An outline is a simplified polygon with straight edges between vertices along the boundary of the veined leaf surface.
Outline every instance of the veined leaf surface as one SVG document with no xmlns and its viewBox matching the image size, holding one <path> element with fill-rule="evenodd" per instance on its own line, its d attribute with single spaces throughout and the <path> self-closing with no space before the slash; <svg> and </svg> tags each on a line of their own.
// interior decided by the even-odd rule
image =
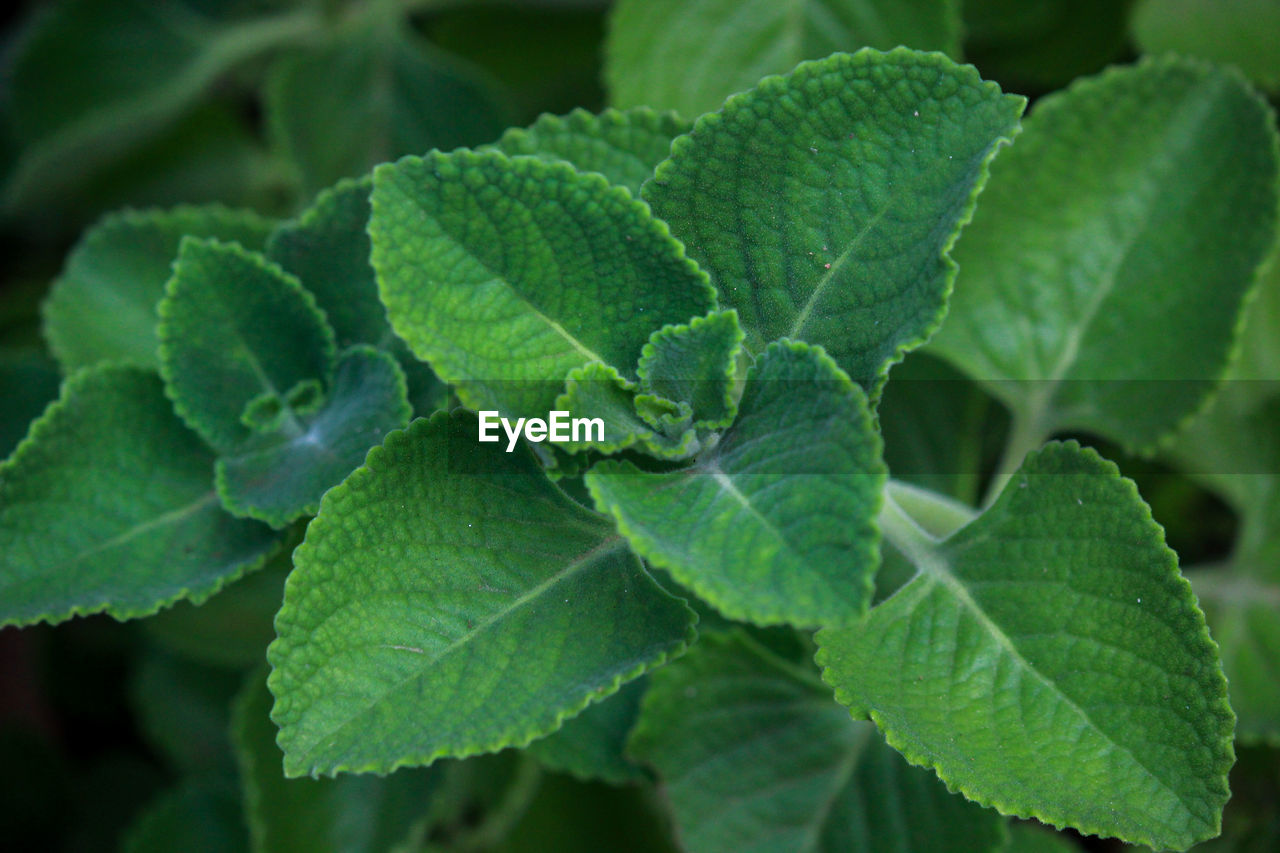
<svg viewBox="0 0 1280 853">
<path fill-rule="evenodd" d="M 725 307 L 736 308 L 752 351 L 786 336 L 822 345 L 848 374 L 875 398 L 889 365 L 928 337 L 942 320 L 955 269 L 947 254 L 961 225 L 968 219 L 991 157 L 1016 131 L 1024 100 L 981 80 L 973 68 L 957 65 L 942 56 L 900 49 L 885 53 L 872 50 L 805 63 L 787 76 L 766 78 L 756 88 L 729 100 L 722 111 L 699 118 L 692 133 L 679 138 L 642 193 L 711 278 Z"/>
<path fill-rule="evenodd" d="M 606 520 L 580 507 L 553 485 L 527 451 L 509 454 L 476 442 L 478 423 L 473 415 L 438 413 L 390 436 L 347 481 L 327 494 L 297 553 L 268 657 L 274 669 L 270 679 L 287 775 L 331 773 L 341 770 L 388 772 L 394 768 L 524 745 L 683 649 L 692 639 L 694 614 L 647 575 Z"/>
</svg>

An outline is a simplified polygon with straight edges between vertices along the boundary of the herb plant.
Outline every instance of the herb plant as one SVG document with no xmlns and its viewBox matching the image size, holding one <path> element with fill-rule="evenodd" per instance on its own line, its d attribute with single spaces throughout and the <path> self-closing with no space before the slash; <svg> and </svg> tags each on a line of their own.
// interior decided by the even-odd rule
<svg viewBox="0 0 1280 853">
<path fill-rule="evenodd" d="M 958 54 L 962 27 L 954 3 L 813 3 L 820 25 L 788 40 L 782 4 L 767 4 L 692 68 L 659 61 L 742 3 L 620 3 L 611 15 L 606 76 L 616 108 L 541 116 L 526 127 L 487 134 L 498 107 L 474 72 L 451 72 L 388 7 L 328 20 L 300 10 L 251 29 L 263 40 L 302 38 L 263 83 L 296 192 L 319 194 L 287 219 L 215 205 L 127 210 L 101 218 L 71 251 L 42 308 L 44 336 L 66 379 L 0 468 L 0 624 L 26 626 L 100 614 L 147 625 L 136 683 L 146 731 L 184 775 L 128 832 L 130 849 L 382 850 L 605 849 L 720 851 L 1069 850 L 1076 841 L 1022 820 L 1159 849 L 1185 849 L 1220 835 L 1238 747 L 1249 774 L 1280 738 L 1280 583 L 1276 576 L 1276 322 L 1280 283 L 1267 264 L 1280 235 L 1280 144 L 1272 108 L 1239 71 L 1198 59 L 1149 55 L 1028 102 L 931 47 Z M 1151 458 L 1224 501 L 1241 519 L 1227 565 L 1182 570 L 1139 487 L 1104 452 L 1131 466 Z M 330 66 L 359 99 L 371 77 L 400 99 L 380 136 L 349 123 L 321 142 Z M 28 150 L 9 188 L 16 199 L 95 131 L 88 119 L 47 117 L 56 142 Z M 202 87 L 195 71 L 130 93 L 109 121 L 145 123 Z M 118 10 L 87 2 L 58 7 L 15 66 L 40 69 L 39 39 Z M 204 31 L 204 75 L 259 51 L 258 42 Z M 1268 845 L 1265 796 L 1220 843 Z M 1177 46 L 1180 35 L 1145 3 L 1135 18 L 1139 41 Z M 481 416 L 521 425 L 523 440 L 481 441 Z M 556 435 L 555 413 L 600 424 L 596 435 Z M 604 843 L 584 829 L 596 808 L 614 816 Z M 1251 55 L 1244 68 L 1267 86 L 1275 63 Z M 435 149 L 366 167 L 429 136 Z M 872 27 L 864 5 L 894 10 Z M 847 30 L 873 46 L 846 53 Z"/>
</svg>

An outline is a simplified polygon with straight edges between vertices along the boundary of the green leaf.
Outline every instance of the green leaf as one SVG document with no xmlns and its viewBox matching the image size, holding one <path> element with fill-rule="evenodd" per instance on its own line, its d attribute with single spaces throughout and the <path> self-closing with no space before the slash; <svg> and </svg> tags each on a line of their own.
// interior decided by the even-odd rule
<svg viewBox="0 0 1280 853">
<path fill-rule="evenodd" d="M 1269 109 L 1236 75 L 1188 60 L 1160 59 L 1112 70 L 1039 102 L 1018 143 L 997 163 L 979 209 L 955 253 L 962 270 L 948 319 L 935 342 L 935 350 L 981 381 L 1013 410 L 1015 430 L 1032 446 L 1060 429 L 1090 430 L 1135 449 L 1148 449 L 1199 408 L 1226 367 L 1244 301 L 1275 238 L 1280 187 L 1280 145 Z"/>
<path fill-rule="evenodd" d="M 265 394 L 275 399 L 287 423 L 302 431 L 286 397 L 302 382 L 332 377 L 335 345 L 333 332 L 311 294 L 294 278 L 258 255 L 235 245 L 188 237 L 182 240 L 174 270 L 159 308 L 160 369 L 178 414 L 221 454 L 234 453 L 254 435 L 242 417 L 252 402 Z"/>
<path fill-rule="evenodd" d="M 508 416 L 546 416 L 570 370 L 596 360 L 613 367 L 629 380 L 648 336 L 663 325 L 685 321 L 714 307 L 714 295 L 705 278 L 663 226 L 623 189 L 611 187 L 600 176 L 580 174 L 566 164 L 461 151 L 407 159 L 375 169 L 370 232 L 381 294 L 395 331 L 474 409 L 496 409 Z"/>
<path fill-rule="evenodd" d="M 1272 91 L 1280 90 L 1280 53 L 1276 49 L 1276 37 L 1280 32 L 1280 5 L 1272 0 L 1140 0 L 1133 12 L 1132 27 L 1136 42 L 1143 51 L 1152 53 L 1173 52 L 1201 57 L 1220 63 L 1233 63 L 1258 84 Z"/>
<path fill-rule="evenodd" d="M 1005 835 L 1000 817 L 948 792 L 930 773 L 911 767 L 883 742 L 872 724 L 852 721 L 813 672 L 779 658 L 740 632 L 707 636 L 680 661 L 654 674 L 631 745 L 633 755 L 654 765 L 662 777 L 686 849 L 692 853 L 812 851 L 816 853 L 867 851 L 976 853 L 999 848 Z"/>
<path fill-rule="evenodd" d="M 104 367 L 83 370 L 64 384 L 61 397 L 32 426 L 30 434 L 0 470 L 0 624 L 58 623 L 76 615 L 104 612 L 122 620 L 151 614 L 181 598 L 202 600 L 263 561 L 276 545 L 266 526 L 233 519 L 221 510 L 211 484 L 212 456 L 174 415 L 157 377 L 136 369 Z"/>
<path fill-rule="evenodd" d="M 654 584 L 606 521 L 580 507 L 551 484 L 528 452 L 508 454 L 477 442 L 478 420 L 462 411 L 451 416 L 441 413 L 392 434 L 345 483 L 327 493 L 296 558 L 268 656 L 273 668 L 270 683 L 287 775 L 331 773 L 341 770 L 387 772 L 397 767 L 521 746 L 558 728 L 564 720 L 682 650 L 693 637 L 693 613 Z"/>
<path fill-rule="evenodd" d="M 1132 482 L 1121 478 L 1114 465 L 1074 443 L 1054 444 L 1032 453 L 989 511 L 944 541 L 931 538 L 890 502 L 881 518 L 887 534 L 917 566 L 917 576 L 858 624 L 820 631 L 818 660 L 839 701 L 857 717 L 871 717 L 910 762 L 934 768 L 943 780 L 975 801 L 1015 815 L 1160 848 L 1182 848 L 1217 834 L 1225 801 L 1234 721 L 1216 651 L 1186 581 Z"/>
<path fill-rule="evenodd" d="M 899 49 L 885 54 L 870 50 L 803 64 L 787 77 L 766 79 L 751 91 L 730 100 L 722 111 L 699 119 L 692 134 L 680 138 L 643 193 L 697 262 L 710 273 L 725 306 L 737 308 L 751 350 L 784 336 L 823 345 L 841 367 L 876 397 L 888 366 L 928 337 L 941 321 L 955 269 L 947 254 L 961 224 L 968 219 L 991 157 L 1013 134 L 1024 102 L 942 56 Z"/>
<path fill-rule="evenodd" d="M 140 732 L 175 772 L 187 774 L 233 774 L 235 765 L 229 734 L 231 700 L 238 691 L 242 678 L 239 674 L 209 667 L 176 658 L 164 653 L 150 651 L 143 656 L 132 676 L 129 686 L 131 703 Z"/>
<path fill-rule="evenodd" d="M 244 805 L 254 849 L 276 853 L 383 853 L 408 836 L 415 823 L 427 816 L 442 779 L 442 768 L 405 769 L 388 776 L 346 775 L 336 779 L 286 779 L 282 767 L 283 756 L 276 742 L 276 730 L 269 717 L 272 699 L 267 689 L 265 671 L 259 669 L 246 682 L 235 704 L 232 731 L 243 781 Z"/>
<path fill-rule="evenodd" d="M 44 307 L 44 331 L 52 351 L 65 372 L 109 359 L 152 368 L 159 367 L 156 312 L 183 236 L 210 237 L 239 242 L 250 249 L 260 247 L 274 223 L 251 212 L 213 205 L 204 207 L 181 207 L 170 210 L 128 211 L 107 215 L 86 233 L 68 257 L 63 273 L 54 283 Z"/>
<path fill-rule="evenodd" d="M 695 427 L 723 428 L 731 424 L 738 408 L 734 396 L 734 370 L 744 338 L 735 311 L 726 311 L 692 319 L 691 323 L 665 327 L 652 335 L 642 352 L 638 372 L 642 386 L 658 396 L 672 401 L 689 403 Z"/>
<path fill-rule="evenodd" d="M 511 128 L 492 146 L 510 156 L 525 155 L 537 156 L 550 161 L 561 160 L 568 162 L 580 171 L 601 173 L 611 184 L 625 187 L 637 196 L 644 181 L 650 178 L 657 164 L 668 156 L 672 139 L 690 130 L 690 124 L 671 112 L 657 112 L 644 106 L 622 111 L 609 109 L 597 115 L 578 108 L 564 117 L 544 115 L 528 128 Z"/>
<path fill-rule="evenodd" d="M 297 165 L 309 194 L 342 178 L 358 176 L 379 163 L 436 148 L 444 150 L 487 142 L 496 137 L 508 123 L 499 95 L 485 78 L 461 61 L 433 47 L 395 21 L 381 16 L 367 27 L 352 29 L 331 43 L 284 57 L 270 72 L 266 91 L 269 124 L 285 151 Z"/>
<path fill-rule="evenodd" d="M 647 778 L 643 770 L 623 755 L 627 740 L 639 715 L 641 700 L 647 688 L 648 677 L 642 677 L 622 686 L 618 692 L 601 702 L 591 705 L 552 734 L 529 745 L 528 750 L 545 767 L 570 774 L 581 780 L 601 780 L 614 784 L 641 781 Z"/>
<path fill-rule="evenodd" d="M 737 421 L 713 448 L 701 454 L 692 468 L 651 475 L 626 462 L 602 461 L 585 476 L 597 508 L 613 515 L 634 549 L 647 560 L 670 571 L 674 577 L 731 618 L 763 624 L 789 623 L 799 626 L 842 624 L 864 613 L 873 592 L 872 578 L 879 562 L 879 539 L 874 521 L 886 475 L 881 456 L 881 443 L 868 414 L 866 398 L 821 350 L 787 340 L 769 346 L 748 375 Z"/>
<path fill-rule="evenodd" d="M 952 0 L 748 0 L 620 0 L 612 13 L 605 51 L 605 79 L 613 105 L 625 107 L 645 105 L 695 116 L 718 108 L 727 96 L 755 85 L 763 76 L 787 72 L 799 62 L 868 46 L 887 49 L 900 45 L 959 54 L 960 18 L 959 3 Z"/>
<path fill-rule="evenodd" d="M 220 457 L 216 466 L 217 490 L 224 506 L 236 516 L 256 518 L 279 528 L 302 515 L 315 514 L 323 493 L 340 482 L 363 462 L 367 452 L 392 430 L 406 426 L 411 416 L 404 377 L 393 357 L 369 346 L 359 346 L 346 351 L 336 365 L 334 382 L 321 408 L 314 415 L 304 416 L 271 432 L 256 433 L 237 449 Z"/>
<path fill-rule="evenodd" d="M 1002 850 L 1008 853 L 1079 853 L 1080 848 L 1071 842 L 1066 837 L 1051 830 L 1033 823 L 1014 822 L 1009 825 L 1009 841 Z"/>
<path fill-rule="evenodd" d="M 13 352 L 0 352 L 0 399 L 4 400 L 4 409 L 0 416 L 0 459 L 7 457 L 27 432 L 31 423 L 58 394 L 59 376 L 56 365 L 41 352 L 20 350 Z"/>
<path fill-rule="evenodd" d="M 247 853 L 249 846 L 243 824 L 243 818 L 233 785 L 217 777 L 209 779 L 192 779 L 164 793 L 154 800 L 126 833 L 121 846 L 123 853 L 190 853 L 195 850 L 204 853 Z"/>
<path fill-rule="evenodd" d="M 637 412 L 637 404 L 643 405 L 642 398 L 636 394 L 635 385 L 623 379 L 614 368 L 595 361 L 570 372 L 566 380 L 566 391 L 556 399 L 554 410 L 568 412 L 570 418 L 601 419 L 604 428 L 598 433 L 588 430 L 579 436 L 580 440 L 559 443 L 558 446 L 571 453 L 591 451 L 609 455 L 632 447 L 660 459 L 688 458 L 699 449 L 695 433 L 688 426 L 689 417 L 685 417 L 683 427 L 672 422 L 673 429 L 666 431 Z M 669 411 L 678 412 L 678 408 L 672 406 Z"/>
</svg>

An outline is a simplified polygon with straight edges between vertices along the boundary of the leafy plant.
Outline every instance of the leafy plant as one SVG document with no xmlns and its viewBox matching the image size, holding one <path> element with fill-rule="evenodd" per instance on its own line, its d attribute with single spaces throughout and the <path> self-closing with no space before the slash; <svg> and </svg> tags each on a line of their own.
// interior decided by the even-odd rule
<svg viewBox="0 0 1280 853">
<path fill-rule="evenodd" d="M 13 117 L 24 143 L 9 195 L 21 201 L 50 169 L 68 186 L 90 178 L 58 165 L 105 133 L 124 151 L 152 144 L 222 71 L 293 40 L 262 78 L 267 124 L 289 187 L 318 196 L 289 219 L 210 204 L 108 214 L 71 251 L 42 308 L 43 332 L 66 381 L 0 467 L 0 625 L 28 626 L 95 614 L 143 620 L 130 690 L 142 736 L 175 777 L 127 833 L 128 849 L 385 850 L 1062 850 L 1077 840 L 1031 823 L 1163 849 L 1184 849 L 1219 836 L 1225 849 L 1265 849 L 1277 836 L 1265 745 L 1280 745 L 1280 587 L 1274 561 L 1277 274 L 1268 263 L 1280 238 L 1280 138 L 1271 106 L 1239 72 L 1193 58 L 1149 56 L 1028 102 L 945 55 L 895 45 L 962 51 L 957 3 L 618 3 L 609 22 L 605 79 L 618 109 L 576 110 L 499 134 L 497 86 L 427 41 L 404 8 L 163 13 L 84 0 L 50 9 L 15 52 Z M 61 105 L 41 104 L 46 41 L 123 20 L 171 48 L 148 73 L 108 74 Z M 1240 515 L 1239 544 L 1216 565 L 1182 570 L 1169 541 L 1196 533 L 1195 513 L 1170 514 L 1121 471 L 1153 458 Z M 1145 3 L 1134 18 L 1139 44 L 1187 37 Z M 1095 56 L 1063 48 L 1068 60 L 1035 78 L 1042 82 Z M 488 418 L 504 420 L 509 439 L 482 441 Z M 964 14 L 991 23 L 999 3 L 976 3 Z M 97 35 L 76 50 L 110 52 L 111 38 Z M 558 434 L 555 411 L 587 432 Z M 1268 86 L 1266 63 L 1245 63 Z"/>
</svg>

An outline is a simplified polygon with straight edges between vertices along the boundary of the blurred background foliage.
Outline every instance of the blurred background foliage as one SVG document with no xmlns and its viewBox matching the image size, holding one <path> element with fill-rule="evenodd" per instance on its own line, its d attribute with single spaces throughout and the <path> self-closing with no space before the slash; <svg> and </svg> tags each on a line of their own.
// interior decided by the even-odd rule
<svg viewBox="0 0 1280 853">
<path fill-rule="evenodd" d="M 930 0 L 873 34 L 815 28 L 797 39 L 777 31 L 766 6 L 751 0 L 274 0 L 27 0 L 0 13 L 0 458 L 10 453 L 62 380 L 40 334 L 40 303 L 81 231 L 110 210 L 214 202 L 284 218 L 302 209 L 320 188 L 405 154 L 484 144 L 542 114 L 638 103 L 690 111 L 716 104 L 748 81 L 838 49 L 897 45 L 946 50 L 1011 91 L 1036 97 L 1141 52 L 1179 51 L 1237 65 L 1274 99 L 1280 88 L 1280 3 L 1268 0 Z M 155 618 L 125 625 L 98 616 L 59 626 L 0 630 L 0 844 L 8 850 L 242 850 L 251 847 L 236 777 L 246 772 L 229 734 L 234 709 L 259 700 L 260 666 L 288 567 L 286 559 L 236 584 L 200 608 L 183 603 Z M 404 850 L 603 851 L 672 849 L 656 793 L 645 784 L 614 788 L 515 765 L 532 759 L 505 755 L 442 764 L 412 781 L 433 803 L 394 825 L 272 839 L 270 849 L 385 849 L 393 835 Z M 1223 560 L 1236 536 L 1235 519 L 1223 503 L 1171 470 L 1102 448 L 1136 478 L 1186 564 Z M 890 385 L 883 415 L 911 445 L 888 449 L 918 461 L 959 436 L 974 441 L 972 470 L 928 485 L 971 498 L 1004 426 L 999 408 L 972 384 L 955 379 L 953 399 L 936 401 L 973 429 L 912 432 L 910 384 Z M 1240 750 L 1224 837 L 1202 849 L 1261 852 L 1280 849 L 1280 751 L 1258 745 Z M 353 782 L 273 794 L 299 825 L 322 819 L 328 806 L 395 814 Z M 1032 830 L 1014 839 L 1052 849 L 1119 849 L 1118 843 L 1061 836 L 1062 848 Z M 944 369 L 920 354 L 901 369 L 927 376 Z"/>
</svg>

